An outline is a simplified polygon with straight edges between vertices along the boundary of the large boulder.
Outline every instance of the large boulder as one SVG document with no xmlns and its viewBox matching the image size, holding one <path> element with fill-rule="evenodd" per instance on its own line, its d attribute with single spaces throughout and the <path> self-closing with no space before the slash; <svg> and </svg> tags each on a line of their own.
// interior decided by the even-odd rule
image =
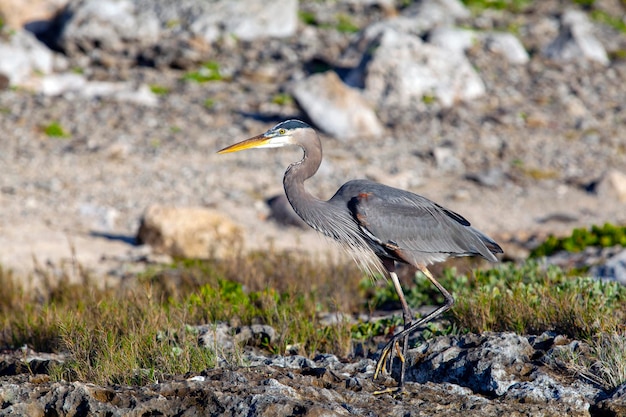
<svg viewBox="0 0 626 417">
<path fill-rule="evenodd" d="M 144 213 L 138 233 L 137 238 L 140 243 L 147 244 L 156 252 L 178 257 L 204 259 L 215 257 L 225 257 L 241 246 L 243 239 L 241 229 L 228 218 L 217 211 L 201 207 L 169 207 L 157 205 L 152 205 Z"/>
<path fill-rule="evenodd" d="M 465 56 L 424 42 L 417 36 L 389 27 L 380 32 L 370 43 L 359 66 L 352 71 L 348 78 L 350 83 L 363 86 L 367 96 L 376 103 L 378 107 L 393 107 L 405 109 L 413 108 L 416 102 L 435 99 L 444 107 L 449 107 L 457 102 L 481 97 L 486 91 L 484 83 L 474 70 Z"/>
<path fill-rule="evenodd" d="M 325 73 L 313 75 L 295 85 L 293 89 L 293 94 L 301 107 L 313 122 L 317 126 L 329 134 L 339 138 L 370 137 L 380 136 L 383 132 L 383 127 L 376 115 L 370 103 L 362 96 L 361 92 L 344 84 L 334 71 L 330 71 Z"/>
</svg>

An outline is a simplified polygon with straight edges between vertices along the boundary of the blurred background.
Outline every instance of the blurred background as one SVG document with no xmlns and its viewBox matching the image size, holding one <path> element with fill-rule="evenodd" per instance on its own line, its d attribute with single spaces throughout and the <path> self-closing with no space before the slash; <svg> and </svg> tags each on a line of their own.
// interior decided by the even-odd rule
<svg viewBox="0 0 626 417">
<path fill-rule="evenodd" d="M 85 268 L 113 277 L 145 262 L 162 262 L 174 257 L 217 258 L 237 248 L 258 249 L 276 248 L 323 254 L 333 250 L 326 241 L 298 222 L 283 196 L 281 177 L 288 164 L 301 158 L 300 150 L 258 151 L 216 156 L 217 149 L 263 132 L 281 120 L 301 118 L 321 132 L 325 159 L 317 175 L 307 183 L 311 193 L 327 200 L 347 179 L 366 178 L 421 194 L 465 216 L 504 247 L 506 259 L 521 260 L 550 235 L 566 236 L 575 228 L 626 223 L 626 39 L 625 4 L 620 1 L 441 0 L 433 1 L 380 0 L 274 1 L 62 0 L 0 1 L 0 249 L 0 265 L 25 275 L 42 264 L 53 267 L 77 261 Z"/>
</svg>

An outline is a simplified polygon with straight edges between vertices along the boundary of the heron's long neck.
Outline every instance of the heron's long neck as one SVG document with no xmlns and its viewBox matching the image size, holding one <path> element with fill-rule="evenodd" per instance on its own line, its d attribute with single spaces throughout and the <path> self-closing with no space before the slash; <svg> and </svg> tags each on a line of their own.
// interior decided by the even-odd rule
<svg viewBox="0 0 626 417">
<path fill-rule="evenodd" d="M 319 199 L 307 192 L 304 185 L 304 181 L 314 175 L 317 171 L 321 163 L 322 157 L 322 151 L 320 141 L 316 141 L 317 143 L 309 144 L 304 151 L 304 156 L 302 160 L 289 166 L 283 178 L 283 182 L 286 195 L 295 212 L 307 223 L 312 227 L 316 229 L 324 229 L 325 218 L 321 215 L 323 208 L 325 211 L 332 210 L 329 203 Z"/>
</svg>

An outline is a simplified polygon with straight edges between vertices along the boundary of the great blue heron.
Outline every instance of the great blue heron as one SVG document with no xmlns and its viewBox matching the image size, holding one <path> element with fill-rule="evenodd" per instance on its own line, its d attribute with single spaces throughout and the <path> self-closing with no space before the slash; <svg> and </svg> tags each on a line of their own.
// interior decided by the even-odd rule
<svg viewBox="0 0 626 417">
<path fill-rule="evenodd" d="M 295 145 L 303 149 L 304 155 L 301 160 L 290 165 L 284 175 L 283 183 L 286 195 L 295 212 L 312 228 L 334 239 L 353 252 L 354 259 L 369 271 L 377 270 L 390 276 L 401 303 L 403 313 L 404 327 L 402 331 L 394 335 L 382 350 L 374 372 L 374 381 L 384 369 L 387 358 L 393 359 L 392 349 L 403 338 L 402 352 L 398 352 L 401 360 L 401 370 L 398 382 L 399 389 L 403 388 L 406 365 L 404 358 L 407 352 L 409 334 L 446 311 L 452 306 L 454 300 L 450 293 L 436 280 L 427 268 L 430 264 L 442 261 L 452 256 L 470 256 L 477 255 L 493 262 L 498 261 L 494 254 L 504 252 L 496 242 L 470 225 L 468 221 L 460 215 L 414 193 L 366 180 L 353 180 L 345 183 L 328 202 L 318 199 L 306 191 L 303 183 L 316 173 L 322 161 L 322 149 L 320 139 L 313 128 L 300 120 L 287 120 L 275 126 L 264 133 L 220 150 L 220 154 L 252 148 L 271 148 Z M 445 298 L 444 304 L 415 322 L 402 290 L 395 268 L 395 262 L 409 264 L 420 270 L 436 287 Z"/>
</svg>

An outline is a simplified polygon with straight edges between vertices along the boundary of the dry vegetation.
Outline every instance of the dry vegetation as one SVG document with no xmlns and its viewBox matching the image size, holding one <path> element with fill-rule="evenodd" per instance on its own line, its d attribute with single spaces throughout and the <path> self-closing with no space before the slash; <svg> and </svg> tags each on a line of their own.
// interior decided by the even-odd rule
<svg viewBox="0 0 626 417">
<path fill-rule="evenodd" d="M 0 309 L 2 324 L 0 347 L 15 349 L 26 345 L 38 351 L 65 352 L 70 359 L 50 371 L 53 378 L 86 381 L 102 384 L 144 384 L 216 366 L 216 352 L 198 344 L 197 326 L 225 321 L 233 326 L 256 323 L 270 324 L 279 334 L 277 343 L 261 342 L 261 348 L 271 353 L 284 353 L 295 350 L 304 355 L 327 352 L 350 358 L 355 341 L 369 343 L 371 349 L 400 323 L 400 315 L 391 319 L 354 323 L 344 320 L 332 325 L 322 325 L 319 312 L 363 313 L 380 307 L 397 308 L 396 297 L 390 284 L 374 284 L 351 264 L 329 259 L 312 260 L 289 253 L 271 251 L 238 256 L 226 261 L 183 261 L 128 278 L 120 288 L 99 289 L 94 283 L 98 278 L 82 273 L 82 283 L 72 285 L 65 276 L 45 294 L 29 295 L 16 285 L 10 272 L 0 270 Z M 558 359 L 578 373 L 592 375 L 609 388 L 626 380 L 624 351 L 626 307 L 626 289 L 620 285 L 567 274 L 557 268 L 546 268 L 534 261 L 519 266 L 504 264 L 489 270 L 471 270 L 465 275 L 448 268 L 441 275 L 442 282 L 455 296 L 457 303 L 442 325 L 429 327 L 426 336 L 439 333 L 498 331 L 515 331 L 522 334 L 536 334 L 549 330 L 585 341 L 593 348 L 585 358 L 569 356 Z M 405 279 L 413 277 L 413 286 L 407 285 L 407 296 L 413 306 L 440 303 L 439 296 L 424 277 L 405 270 Z"/>
</svg>

